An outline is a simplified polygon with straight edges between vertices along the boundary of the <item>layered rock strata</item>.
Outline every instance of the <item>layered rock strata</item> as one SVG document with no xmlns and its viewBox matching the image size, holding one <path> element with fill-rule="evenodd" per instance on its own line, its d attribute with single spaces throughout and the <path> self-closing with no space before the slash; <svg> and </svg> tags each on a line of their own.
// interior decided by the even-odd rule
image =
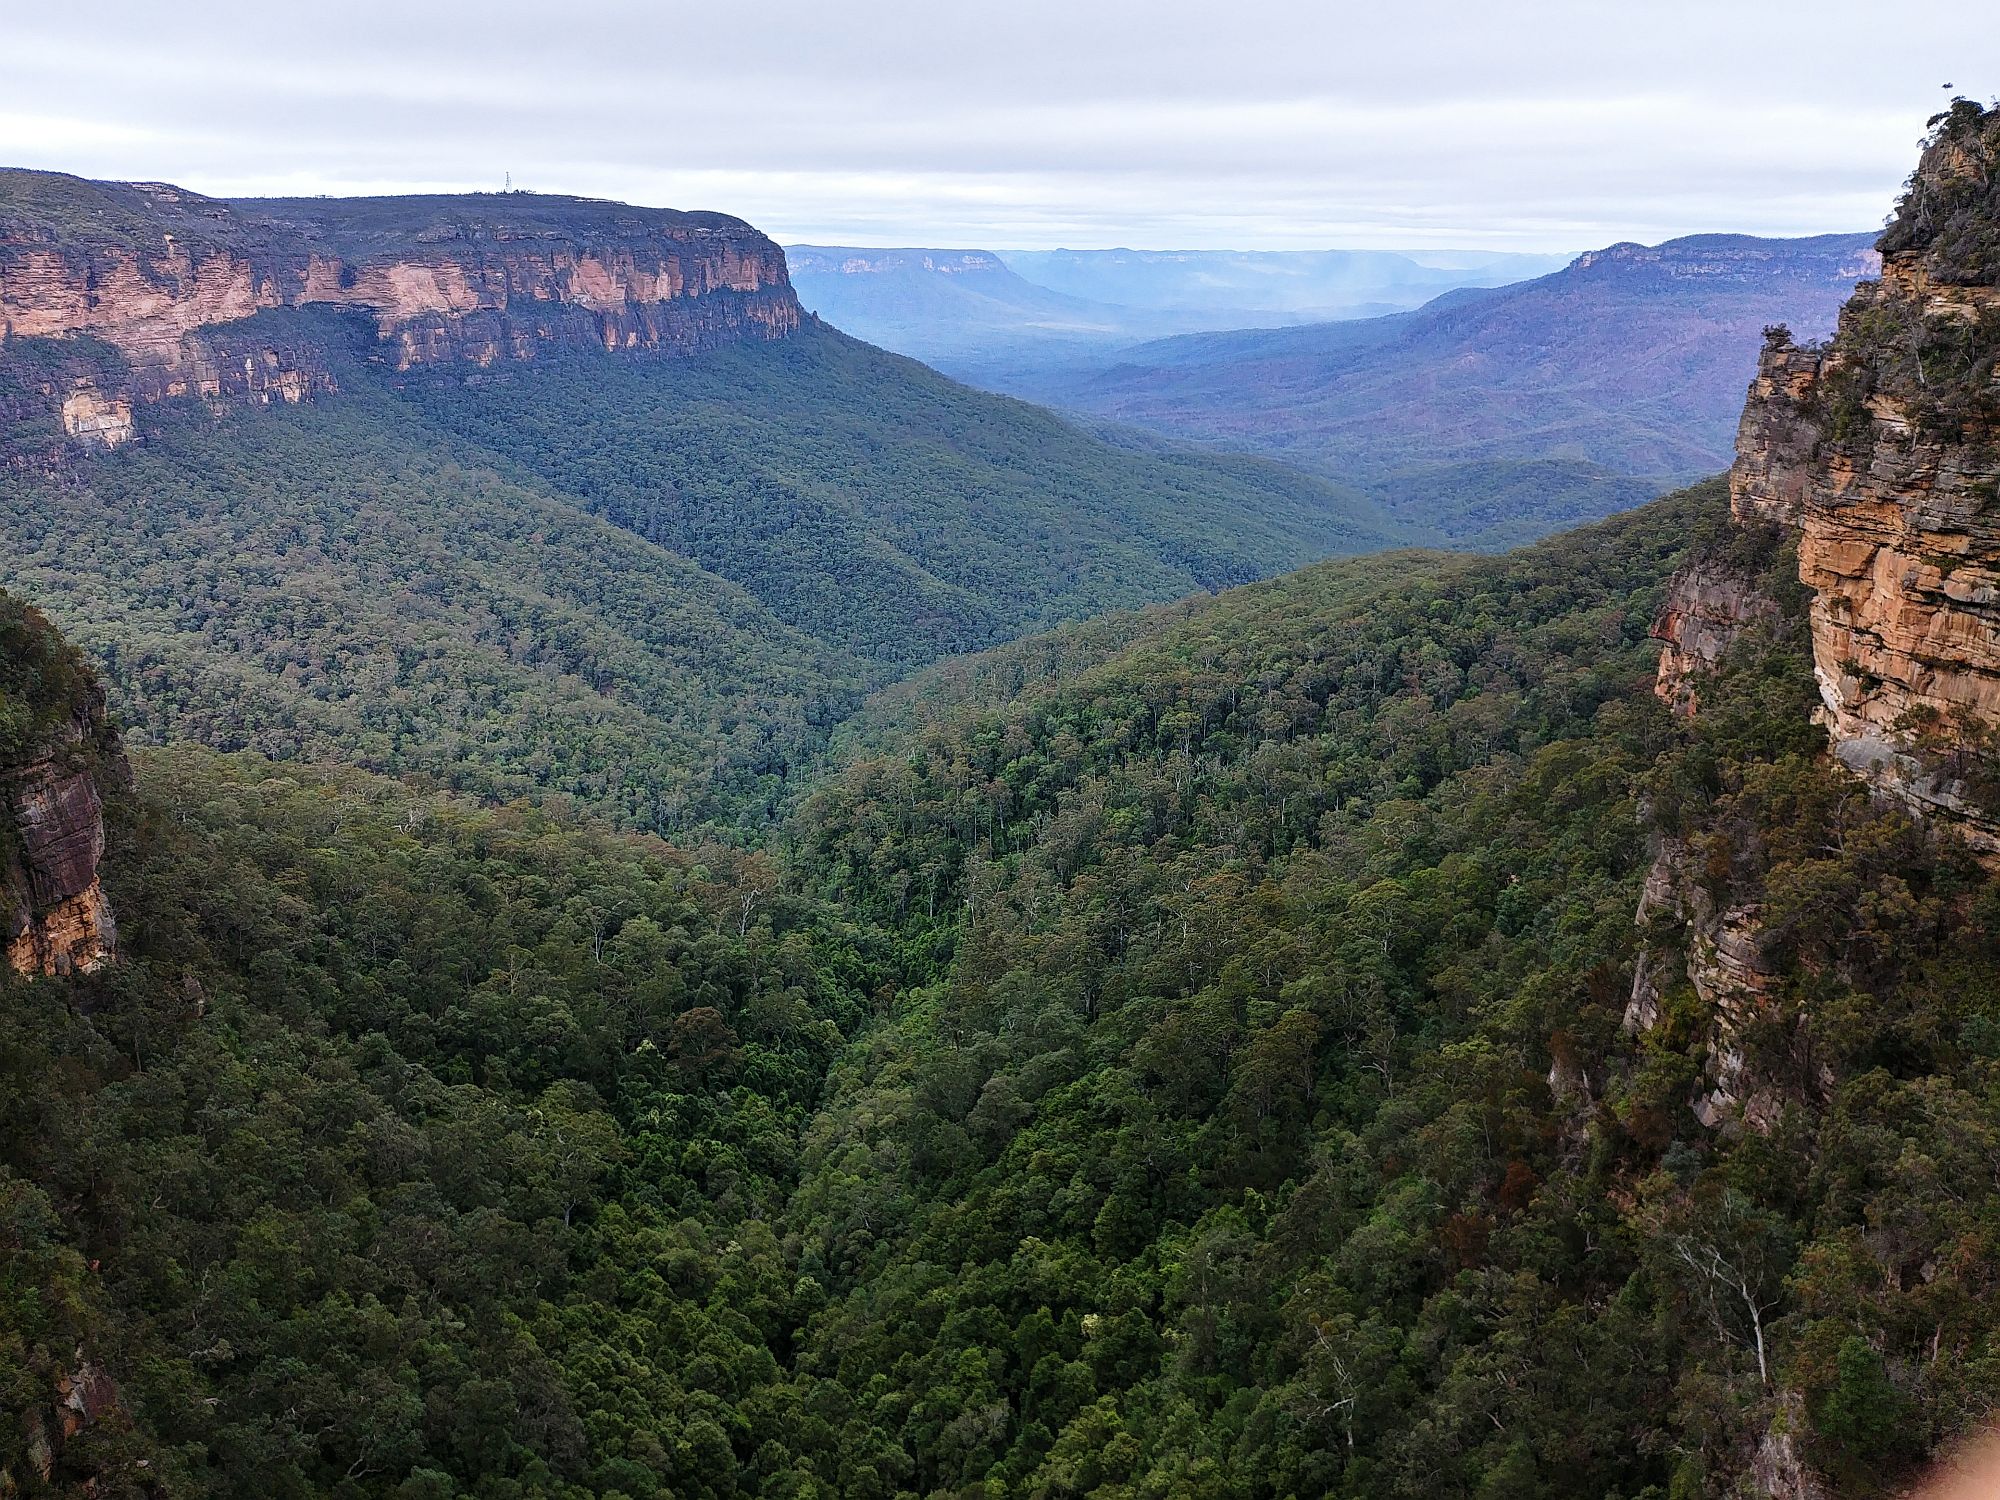
<svg viewBox="0 0 2000 1500">
<path fill-rule="evenodd" d="M 1720 557 L 1705 557 L 1695 561 L 1675 576 L 1650 634 L 1663 645 L 1657 671 L 1656 695 L 1680 717 L 1691 717 L 1698 708 L 1700 679 L 1715 669 L 1736 641 L 1753 628 L 1777 621 L 1779 606 L 1745 570 Z"/>
<path fill-rule="evenodd" d="M 396 367 L 525 359 L 551 347 L 693 353 L 748 339 L 782 339 L 802 318 L 779 247 L 748 225 L 726 215 L 637 208 L 592 200 L 513 194 L 367 199 L 216 201 L 163 184 L 92 183 L 48 173 L 0 172 L 0 349 L 15 340 L 96 340 L 116 351 L 123 370 L 41 382 L 73 439 L 113 445 L 132 436 L 129 403 L 181 395 L 295 401 L 332 387 L 332 378 L 311 339 L 287 344 L 242 326 L 261 311 L 318 306 L 347 309 L 366 319 L 378 355 Z"/>
<path fill-rule="evenodd" d="M 1807 350 L 1776 329 L 1768 338 L 1741 422 L 1730 494 L 1738 520 L 1773 520 L 1799 529 L 1799 576 L 1812 592 L 1810 635 L 1824 723 L 1841 762 L 1918 811 L 1946 815 L 1987 858 L 2000 858 L 2000 779 L 1989 769 L 2000 720 L 2000 297 L 2000 113 L 1961 102 L 1944 118 L 1883 241 L 1882 277 L 1857 287 L 1830 345 Z"/>
<path fill-rule="evenodd" d="M 2000 489 L 2000 112 L 1961 101 L 1942 117 L 1883 239 L 1881 276 L 1856 287 L 1827 346 L 1799 347 L 1784 328 L 1769 329 L 1741 419 L 1729 488 L 1738 527 L 1783 528 L 1796 536 L 1815 680 L 1832 755 L 1886 796 L 1955 825 L 1986 860 L 2000 863 Z M 1754 904 L 1726 905 L 1709 890 L 1688 847 L 1669 839 L 1656 851 L 1637 917 L 1651 937 L 1638 965 L 1625 1024 L 1638 1031 L 1659 1023 L 1664 976 L 1676 961 L 1713 1015 L 1707 1082 L 1695 1108 L 1705 1123 L 1769 1128 L 1779 1107 L 1775 1089 L 1750 1074 L 1740 1042 L 1754 1022 L 1773 1013 L 1773 982 L 1762 956 L 1762 918 Z M 1690 562 L 1672 582 L 1654 633 L 1664 642 L 1655 692 L 1679 714 L 1697 712 L 1702 679 L 1747 630 L 1789 617 L 1754 574 L 1713 551 Z"/>
<path fill-rule="evenodd" d="M 102 689 L 92 685 L 72 714 L 25 757 L 0 768 L 0 947 L 10 968 L 28 976 L 94 971 L 113 958 L 118 933 L 99 872 L 106 845 L 101 777 L 121 784 L 129 776 L 115 732 L 108 726 Z"/>
</svg>

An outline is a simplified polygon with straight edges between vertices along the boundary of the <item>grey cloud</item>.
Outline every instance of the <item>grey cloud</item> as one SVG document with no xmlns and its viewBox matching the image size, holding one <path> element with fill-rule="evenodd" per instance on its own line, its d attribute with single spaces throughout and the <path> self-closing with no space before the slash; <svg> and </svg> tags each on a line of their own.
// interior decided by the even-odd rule
<svg viewBox="0 0 2000 1500">
<path fill-rule="evenodd" d="M 1239 245 L 1481 243 L 1512 248 L 1565 248 L 1714 228 L 1784 233 L 1868 227 L 1887 209 L 1946 76 L 1973 92 L 2000 90 L 2000 30 L 1972 0 L 1915 0 L 1886 25 L 1879 7 L 1842 0 L 1485 3 L 1415 0 L 1395 5 L 1018 0 L 1013 5 L 772 0 L 756 7 L 605 2 L 572 11 L 505 0 L 475 6 L 365 1 L 294 14 L 232 3 L 185 7 L 102 0 L 84 23 L 46 7 L 12 18 L 0 62 L 0 160 L 102 176 L 164 177 L 223 193 L 490 187 L 507 171 L 526 186 L 733 211 L 786 238 L 902 242 Z"/>
</svg>

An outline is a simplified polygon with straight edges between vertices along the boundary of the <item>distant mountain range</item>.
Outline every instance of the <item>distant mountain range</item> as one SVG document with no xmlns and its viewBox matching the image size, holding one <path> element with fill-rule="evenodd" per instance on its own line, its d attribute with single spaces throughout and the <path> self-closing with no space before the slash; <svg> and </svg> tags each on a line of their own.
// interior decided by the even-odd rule
<svg viewBox="0 0 2000 1500">
<path fill-rule="evenodd" d="M 1554 269 L 1569 257 L 1447 252 L 1421 258 L 1388 252 L 1338 250 L 1301 252 L 1066 250 L 998 253 L 977 249 L 877 248 L 797 245 L 786 248 L 791 277 L 803 305 L 843 330 L 980 384 L 1001 385 L 1029 377 L 1052 360 L 1100 359 L 1135 343 L 1177 334 L 1372 316 L 1413 308 L 1446 290 L 1468 285 L 1491 286 Z"/>
<path fill-rule="evenodd" d="M 1060 250 L 1002 252 L 1007 266 L 1032 283 L 1074 296 L 1153 309 L 1198 312 L 1219 308 L 1247 308 L 1301 322 L 1377 315 L 1416 307 L 1445 291 L 1462 286 L 1494 287 L 1560 269 L 1571 255 L 1459 251 L 1414 254 L 1363 250 L 1268 251 Z"/>
<path fill-rule="evenodd" d="M 1701 234 L 1650 247 L 1626 242 L 1583 254 L 1542 275 L 1556 257 L 1344 251 L 1271 253 L 1104 250 L 1011 252 L 794 246 L 785 251 L 802 304 L 836 326 L 986 388 L 1201 445 L 1264 455 L 1364 489 L 1408 526 L 1463 547 L 1502 548 L 1620 510 L 1728 465 L 1735 420 L 1763 326 L 1783 322 L 1804 338 L 1825 334 L 1854 282 L 1880 265 L 1869 233 L 1787 239 Z"/>
<path fill-rule="evenodd" d="M 994 383 L 1022 396 L 1222 448 L 1260 453 L 1367 487 L 1399 514 L 1439 529 L 1461 545 L 1506 545 L 1636 503 L 1647 495 L 1725 467 L 1762 327 L 1783 322 L 1804 338 L 1826 334 L 1854 283 L 1880 266 L 1869 233 L 1786 240 L 1703 234 L 1648 247 L 1626 242 L 1582 255 L 1558 272 L 1501 289 L 1454 289 L 1412 312 L 1364 320 L 1177 337 L 1098 359 L 1017 369 Z"/>
<path fill-rule="evenodd" d="M 998 255 L 979 249 L 875 248 L 797 245 L 785 247 L 791 278 L 803 306 L 842 330 L 889 349 L 950 369 L 961 358 L 983 356 L 1010 345 L 1041 346 L 1067 354 L 1082 348 L 1116 348 L 1177 333 L 1249 326 L 1258 320 L 1250 309 L 1213 309 L 1206 313 L 1169 313 L 1096 301 L 1039 286 L 1012 271 Z"/>
</svg>

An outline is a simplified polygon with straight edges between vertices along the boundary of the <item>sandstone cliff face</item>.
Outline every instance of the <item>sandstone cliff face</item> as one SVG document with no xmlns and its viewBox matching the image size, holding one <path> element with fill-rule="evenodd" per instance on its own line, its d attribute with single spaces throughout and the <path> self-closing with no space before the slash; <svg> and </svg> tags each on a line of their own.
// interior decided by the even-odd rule
<svg viewBox="0 0 2000 1500">
<path fill-rule="evenodd" d="M 1882 278 L 1856 289 L 1830 346 L 1801 350 L 1779 331 L 1768 339 L 1741 423 L 1731 491 L 1737 518 L 1775 520 L 1799 528 L 1799 576 L 1812 591 L 1812 646 L 1825 723 L 1841 762 L 1916 809 L 1951 816 L 1985 855 L 2000 858 L 2000 805 L 1982 791 L 1993 733 L 2000 728 L 2000 382 L 2000 113 L 1961 103 L 1927 149 L 1897 218 L 1885 236 Z"/>
<path fill-rule="evenodd" d="M 1882 244 L 1881 278 L 1857 286 L 1830 345 L 1800 348 L 1783 329 L 1769 330 L 1740 424 L 1730 490 L 1736 545 L 1694 558 L 1673 581 L 1653 633 L 1664 643 L 1655 692 L 1679 714 L 1697 713 L 1704 679 L 1746 631 L 1785 628 L 1801 611 L 1784 593 L 1770 529 L 1795 536 L 1821 723 L 1839 761 L 1914 810 L 1948 818 L 1987 859 L 2000 854 L 2000 395 L 2000 113 L 1961 103 L 1944 119 Z M 1706 880 L 1703 853 L 1671 838 L 1657 848 L 1637 917 L 1653 936 L 1638 965 L 1625 1023 L 1635 1031 L 1658 1024 L 1669 973 L 1680 970 L 1712 1015 L 1706 1079 L 1695 1109 L 1705 1124 L 1769 1129 L 1781 1106 L 1778 1088 L 1749 1068 L 1742 1039 L 1777 1012 L 1774 980 L 1762 956 L 1764 919 L 1755 904 L 1730 904 L 1726 874 Z M 1797 1073 L 1809 1088 L 1830 1083 L 1800 1046 Z"/>
<path fill-rule="evenodd" d="M 127 368 L 118 375 L 47 383 L 70 436 L 114 446 L 132 435 L 128 403 L 181 395 L 296 401 L 332 387 L 332 377 L 311 346 L 285 347 L 232 327 L 264 310 L 316 306 L 352 309 L 369 319 L 379 354 L 397 367 L 530 358 L 548 346 L 691 353 L 746 339 L 782 338 L 797 329 L 801 316 L 779 247 L 746 224 L 732 218 L 529 195 L 220 202 L 161 184 L 99 184 L 44 173 L 0 172 L 0 350 L 13 339 L 96 339 L 116 350 Z"/>
<path fill-rule="evenodd" d="M 0 953 L 11 970 L 29 976 L 89 972 L 109 961 L 116 952 L 116 929 L 99 874 L 105 846 L 104 796 L 129 784 L 130 775 L 118 737 L 107 717 L 103 691 L 77 655 L 35 611 L 0 593 Z"/>
<path fill-rule="evenodd" d="M 1651 632 L 1663 647 L 1657 670 L 1656 695 L 1681 717 L 1691 716 L 1698 708 L 1700 679 L 1715 668 L 1737 640 L 1753 627 L 1777 620 L 1778 605 L 1745 570 L 1721 558 L 1701 558 L 1682 570 L 1671 582 L 1665 602 Z"/>
<path fill-rule="evenodd" d="M 116 925 L 98 873 L 106 845 L 100 775 L 124 776 L 124 762 L 105 719 L 102 692 L 94 688 L 86 705 L 24 759 L 0 769 L 0 813 L 10 825 L 0 837 L 0 941 L 10 968 L 29 976 L 95 971 L 116 954 Z"/>
<path fill-rule="evenodd" d="M 1771 1129 L 1781 1113 L 1784 1091 L 1750 1062 L 1746 1038 L 1778 1012 L 1778 984 L 1764 953 L 1766 922 L 1757 897 L 1737 893 L 1727 843 L 1692 836 L 1657 836 L 1636 919 L 1645 936 L 1625 1017 L 1627 1031 L 1648 1031 L 1661 1021 L 1664 995 L 1684 980 L 1704 1005 L 1708 1020 L 1705 1075 L 1692 1105 L 1698 1118 L 1710 1128 Z M 1654 693 L 1681 718 L 1701 713 L 1718 669 L 1738 642 L 1756 634 L 1768 650 L 1799 634 L 1805 604 L 1786 576 L 1794 566 L 1786 532 L 1760 513 L 1742 518 L 1726 536 L 1704 543 L 1671 581 L 1651 633 L 1663 643 Z"/>
</svg>

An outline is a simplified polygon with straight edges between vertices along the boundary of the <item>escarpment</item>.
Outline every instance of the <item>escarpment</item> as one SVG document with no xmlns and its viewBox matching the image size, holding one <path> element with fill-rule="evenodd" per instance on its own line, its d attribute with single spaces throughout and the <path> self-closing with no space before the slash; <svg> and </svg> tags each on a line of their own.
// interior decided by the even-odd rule
<svg viewBox="0 0 2000 1500">
<path fill-rule="evenodd" d="M 741 340 L 782 338 L 797 329 L 801 316 L 779 247 L 739 219 L 570 198 L 507 193 L 391 198 L 220 201 L 162 184 L 93 183 L 53 173 L 0 172 L 0 349 L 17 356 L 24 341 L 85 341 L 112 355 L 83 372 L 46 369 L 33 388 L 73 440 L 114 446 L 132 436 L 130 404 L 179 395 L 297 402 L 336 383 L 316 337 L 276 336 L 250 320 L 270 310 L 319 307 L 345 310 L 363 321 L 370 355 L 397 368 L 528 359 L 551 347 L 695 353 Z"/>
<path fill-rule="evenodd" d="M 1782 327 L 1769 330 L 1742 415 L 1729 487 L 1734 538 L 1699 550 L 1672 580 L 1653 632 L 1663 643 L 1655 693 L 1682 717 L 1700 714 L 1706 681 L 1745 634 L 1804 632 L 1828 752 L 1883 796 L 1958 831 L 1984 863 L 2000 862 L 2000 773 L 1994 755 L 2000 724 L 2000 180 L 2000 113 L 1962 101 L 1943 117 L 1882 240 L 1882 275 L 1857 286 L 1828 345 L 1803 348 Z M 1630 1030 L 1656 1025 L 1669 974 L 1679 967 L 1712 1016 L 1706 1081 L 1695 1108 L 1710 1126 L 1732 1119 L 1767 1129 L 1779 1110 L 1778 1090 L 1745 1061 L 1742 1039 L 1753 1024 L 1774 1016 L 1773 974 L 1765 958 L 1765 913 L 1716 867 L 1723 848 L 1712 838 L 1707 854 L 1670 836 L 1658 846 L 1638 916 L 1650 934 L 1625 1019 Z M 1823 1082 L 1809 1065 L 1800 1067 L 1811 1088 Z"/>
<path fill-rule="evenodd" d="M 6 595 L 0 595 L 0 949 L 13 972 L 32 976 L 94 971 L 116 952 L 117 930 L 99 871 L 105 849 L 104 796 L 128 785 L 130 776 L 116 730 L 107 717 L 103 690 L 72 648 L 61 642 L 39 614 Z"/>
<path fill-rule="evenodd" d="M 1742 419 L 1730 489 L 1738 521 L 1774 521 L 1798 529 L 1799 577 L 1808 587 L 1814 668 L 1833 751 L 1845 765 L 1917 810 L 1945 815 L 1988 859 L 2000 857 L 2000 812 L 1988 755 L 2000 720 L 2000 201 L 2000 113 L 1962 101 L 1943 117 L 1882 243 L 1882 277 L 1857 287 L 1828 346 L 1801 349 L 1781 330 L 1771 331 Z"/>
</svg>

